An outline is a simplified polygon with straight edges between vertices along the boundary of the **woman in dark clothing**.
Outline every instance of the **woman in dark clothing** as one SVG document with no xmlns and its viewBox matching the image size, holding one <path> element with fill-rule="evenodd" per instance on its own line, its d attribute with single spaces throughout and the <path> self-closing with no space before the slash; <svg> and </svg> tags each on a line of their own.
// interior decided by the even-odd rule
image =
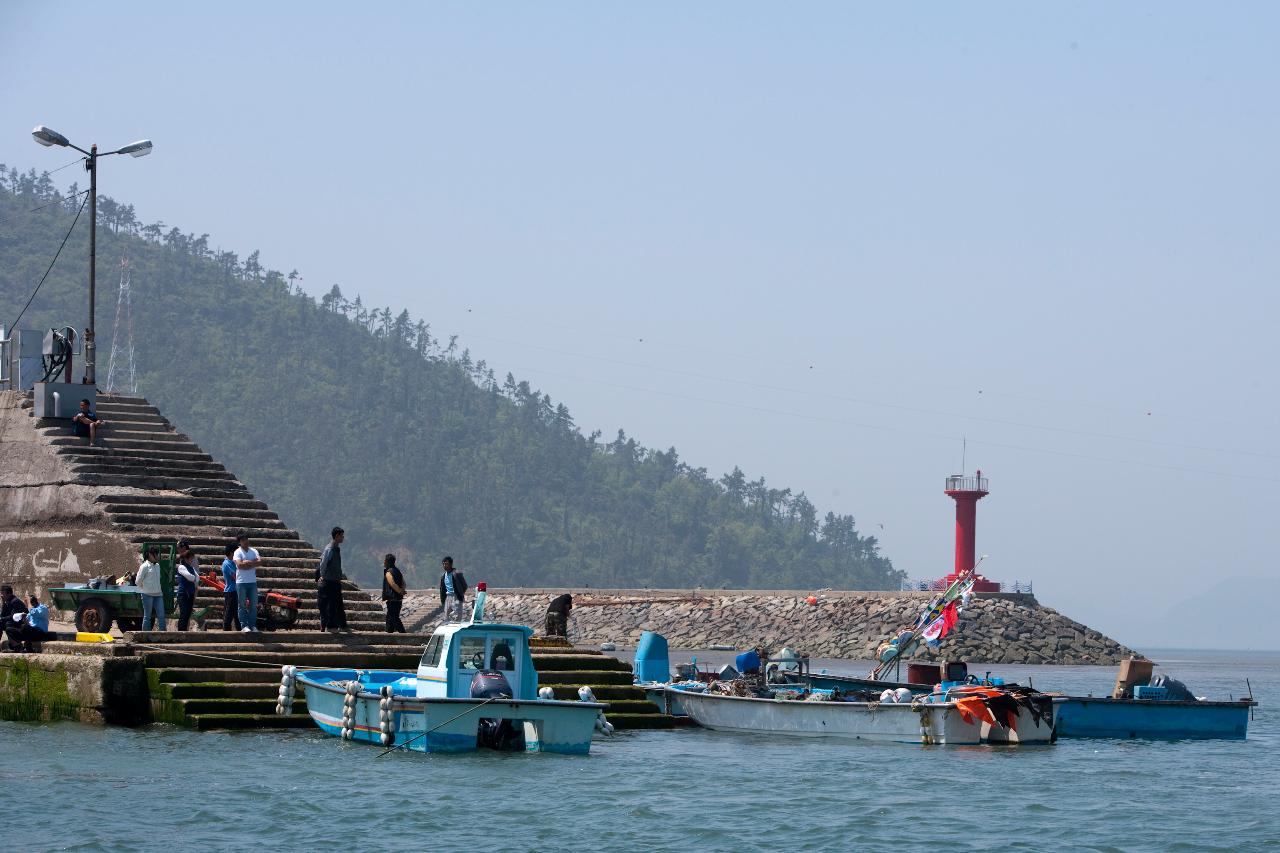
<svg viewBox="0 0 1280 853">
<path fill-rule="evenodd" d="M 402 572 L 396 565 L 396 558 L 392 553 L 384 556 L 384 571 L 382 589 L 382 598 L 386 604 L 386 631 L 390 633 L 399 632 L 405 634 L 406 630 L 400 616 L 406 589 Z"/>
</svg>

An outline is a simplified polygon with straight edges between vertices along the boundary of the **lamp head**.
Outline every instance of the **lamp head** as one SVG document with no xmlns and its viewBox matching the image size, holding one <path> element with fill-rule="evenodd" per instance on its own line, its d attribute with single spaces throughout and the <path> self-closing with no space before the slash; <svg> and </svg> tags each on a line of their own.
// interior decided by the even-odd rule
<svg viewBox="0 0 1280 853">
<path fill-rule="evenodd" d="M 153 143 L 149 140 L 140 140 L 118 149 L 115 153 L 128 154 L 133 157 L 140 157 L 148 155 L 151 151 L 153 147 Z"/>
<path fill-rule="evenodd" d="M 32 130 L 32 135 L 36 142 L 46 147 L 57 145 L 65 147 L 70 145 L 69 140 L 67 138 L 43 125 L 38 125 Z"/>
</svg>

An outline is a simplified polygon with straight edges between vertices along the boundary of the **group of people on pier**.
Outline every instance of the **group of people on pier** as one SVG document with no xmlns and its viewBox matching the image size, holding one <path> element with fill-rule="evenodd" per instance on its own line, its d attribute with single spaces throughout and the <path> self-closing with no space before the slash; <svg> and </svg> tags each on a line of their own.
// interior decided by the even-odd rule
<svg viewBox="0 0 1280 853">
<path fill-rule="evenodd" d="M 257 570 L 264 563 L 261 555 L 252 545 L 246 532 L 242 532 L 224 546 L 224 558 L 220 567 L 223 602 L 222 630 L 237 630 L 247 633 L 257 632 Z M 347 621 L 342 585 L 346 578 L 342 561 L 343 527 L 334 527 L 313 576 L 317 591 L 317 605 L 321 632 L 352 633 Z M 134 579 L 143 599 L 143 630 L 167 630 L 167 623 L 161 578 L 159 546 L 149 546 Z M 178 631 L 188 631 L 201 579 L 198 560 L 187 539 L 178 542 L 175 572 Z M 383 557 L 381 598 L 385 607 L 386 632 L 407 632 L 400 615 L 407 592 L 405 579 L 394 554 L 388 553 Z M 459 620 L 464 617 L 467 582 L 461 571 L 455 569 L 451 555 L 442 558 L 439 591 L 444 618 Z"/>
</svg>

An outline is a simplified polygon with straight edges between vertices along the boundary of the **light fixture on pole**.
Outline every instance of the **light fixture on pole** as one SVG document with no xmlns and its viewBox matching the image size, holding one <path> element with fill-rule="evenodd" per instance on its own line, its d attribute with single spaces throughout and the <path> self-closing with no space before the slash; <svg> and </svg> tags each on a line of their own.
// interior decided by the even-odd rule
<svg viewBox="0 0 1280 853">
<path fill-rule="evenodd" d="M 96 256 L 96 231 L 97 161 L 99 157 L 115 154 L 128 154 L 133 157 L 141 157 L 150 153 L 153 146 L 151 140 L 140 140 L 113 151 L 99 153 L 96 143 L 87 151 L 71 143 L 65 136 L 43 125 L 37 125 L 31 133 L 37 143 L 46 147 L 56 146 L 72 148 L 85 155 L 85 167 L 90 173 L 89 206 L 90 210 L 89 264 L 89 319 L 84 333 L 85 349 L 85 370 L 83 384 L 96 385 L 95 364 Z"/>
</svg>

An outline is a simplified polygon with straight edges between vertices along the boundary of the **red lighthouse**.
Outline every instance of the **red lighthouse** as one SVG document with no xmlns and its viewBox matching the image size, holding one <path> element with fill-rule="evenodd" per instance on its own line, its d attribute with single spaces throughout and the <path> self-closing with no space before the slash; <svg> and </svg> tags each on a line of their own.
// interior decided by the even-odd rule
<svg viewBox="0 0 1280 853">
<path fill-rule="evenodd" d="M 946 480 L 945 493 L 956 502 L 955 542 L 955 559 L 953 572 L 943 580 L 948 583 L 976 566 L 976 503 L 988 494 L 988 482 L 979 469 L 973 477 L 962 474 L 949 476 Z M 998 584 L 979 576 L 973 590 L 979 592 L 999 592 L 1000 588 Z"/>
</svg>

